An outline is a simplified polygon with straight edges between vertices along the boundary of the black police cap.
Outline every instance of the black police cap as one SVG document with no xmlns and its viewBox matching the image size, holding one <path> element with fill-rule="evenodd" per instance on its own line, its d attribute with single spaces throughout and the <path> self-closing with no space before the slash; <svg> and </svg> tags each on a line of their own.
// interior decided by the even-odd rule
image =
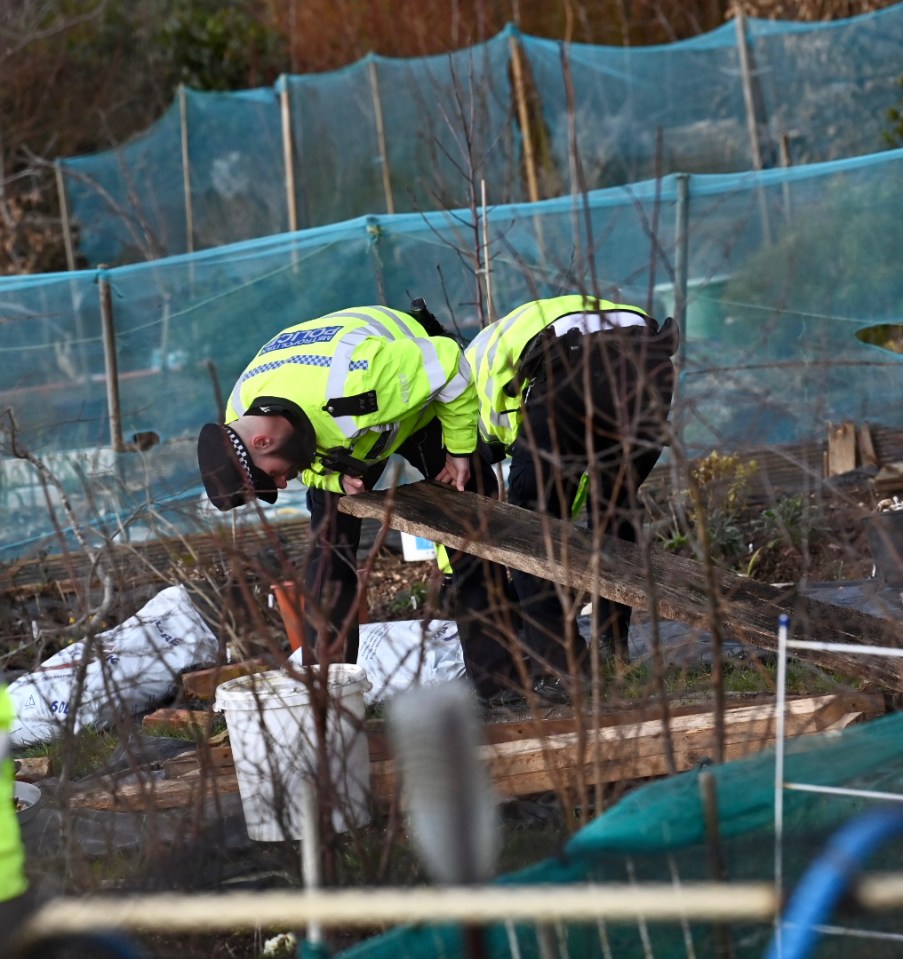
<svg viewBox="0 0 903 959">
<path fill-rule="evenodd" d="M 198 463 L 204 487 L 211 503 L 219 509 L 225 511 L 243 505 L 257 497 L 271 504 L 277 501 L 278 491 L 272 478 L 256 466 L 247 447 L 235 431 L 229 427 L 211 423 L 202 426 L 198 440 Z"/>
</svg>

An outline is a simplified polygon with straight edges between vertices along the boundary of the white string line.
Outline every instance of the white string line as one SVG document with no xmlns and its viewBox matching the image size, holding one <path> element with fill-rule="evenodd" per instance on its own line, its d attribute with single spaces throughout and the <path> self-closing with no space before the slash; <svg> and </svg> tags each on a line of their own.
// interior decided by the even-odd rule
<svg viewBox="0 0 903 959">
<path fill-rule="evenodd" d="M 899 658 L 903 657 L 903 648 L 895 647 L 886 647 L 863 645 L 800 640 L 787 640 L 786 644 L 788 648 L 805 649 L 819 651 L 829 651 L 863 655 L 889 656 Z"/>
<path fill-rule="evenodd" d="M 823 935 L 841 935 L 860 938 L 896 941 L 903 941 L 903 934 L 884 932 L 876 930 L 866 930 L 830 925 L 812 925 L 810 929 Z M 782 923 L 785 929 L 793 928 L 798 925 L 794 923 Z"/>
<path fill-rule="evenodd" d="M 834 795 L 899 802 L 903 802 L 903 795 L 878 791 L 863 790 L 852 788 L 824 786 L 802 783 L 784 782 L 783 789 L 803 792 L 822 793 Z"/>
</svg>

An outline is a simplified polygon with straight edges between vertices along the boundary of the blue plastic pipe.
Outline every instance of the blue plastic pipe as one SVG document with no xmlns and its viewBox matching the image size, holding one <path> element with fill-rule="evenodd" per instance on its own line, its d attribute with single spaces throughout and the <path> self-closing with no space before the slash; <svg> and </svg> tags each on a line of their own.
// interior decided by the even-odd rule
<svg viewBox="0 0 903 959">
<path fill-rule="evenodd" d="M 858 816 L 850 821 L 834 834 L 821 854 L 810 866 L 799 882 L 788 904 L 780 931 L 780 944 L 776 933 L 765 959 L 801 959 L 808 956 L 818 937 L 815 927 L 824 923 L 832 914 L 837 904 L 859 872 L 861 865 L 881 843 L 903 833 L 903 809 L 895 807 L 882 807 Z"/>
</svg>

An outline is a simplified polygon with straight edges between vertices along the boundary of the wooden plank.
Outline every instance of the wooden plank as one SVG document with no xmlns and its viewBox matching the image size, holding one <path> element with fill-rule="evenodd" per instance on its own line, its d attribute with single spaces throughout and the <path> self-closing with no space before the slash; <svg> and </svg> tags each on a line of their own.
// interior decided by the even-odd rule
<svg viewBox="0 0 903 959">
<path fill-rule="evenodd" d="M 239 788 L 235 768 L 227 767 L 203 776 L 197 767 L 177 779 L 151 780 L 144 784 L 127 784 L 115 789 L 97 788 L 70 796 L 69 803 L 73 807 L 112 811 L 135 811 L 140 812 L 191 807 L 215 795 L 235 794 Z M 559 744 L 558 766 L 552 773 L 531 754 L 518 766 L 510 756 L 496 762 L 488 755 L 496 792 L 504 799 L 544 792 L 574 784 L 577 765 L 568 766 L 563 762 L 565 745 Z M 668 766 L 663 752 L 645 755 L 608 756 L 601 766 L 601 782 L 631 781 L 668 775 Z M 371 792 L 376 802 L 389 803 L 396 796 L 398 787 L 395 766 L 391 759 L 371 762 Z M 775 744 L 772 736 L 758 737 L 741 735 L 725 739 L 724 759 L 731 760 L 754 754 Z M 677 771 L 689 771 L 710 754 L 698 744 L 681 744 L 674 751 Z M 862 721 L 863 712 L 853 712 L 825 727 L 825 731 L 845 728 L 846 723 Z M 592 786 L 595 778 L 595 766 L 591 759 L 583 764 L 584 780 Z M 481 747 L 484 753 L 501 748 L 497 745 Z M 621 751 L 629 753 L 629 745 L 624 745 Z"/>
<path fill-rule="evenodd" d="M 875 449 L 872 433 L 869 424 L 859 424 L 857 435 L 859 463 L 864 467 L 878 468 L 880 464 L 877 453 Z"/>
<path fill-rule="evenodd" d="M 222 770 L 207 772 L 202 776 L 200 770 L 196 770 L 179 779 L 154 779 L 149 777 L 141 782 L 94 787 L 88 790 L 71 794 L 68 798 L 68 804 L 73 807 L 110 811 L 133 811 L 142 812 L 189 807 L 220 794 L 230 794 L 238 791 L 237 777 L 233 767 Z"/>
<path fill-rule="evenodd" d="M 857 439 L 856 434 L 856 424 L 852 422 L 845 422 L 835 426 L 831 425 L 828 430 L 828 438 L 826 468 L 827 476 L 832 477 L 852 471 L 856 468 Z"/>
<path fill-rule="evenodd" d="M 679 621 L 705 630 L 713 627 L 713 605 L 708 568 L 691 558 L 678 557 L 655 547 L 644 548 L 610 537 L 595 537 L 570 523 L 430 481 L 423 481 L 380 492 L 369 492 L 340 498 L 338 509 L 352 515 L 380 520 L 390 527 L 430 539 L 501 564 L 644 610 L 650 608 L 648 582 L 655 582 L 655 605 L 658 618 Z M 770 651 L 777 648 L 777 625 L 781 613 L 790 616 L 794 638 L 850 644 L 899 646 L 899 623 L 824 602 L 715 568 L 713 572 L 718 623 L 724 634 Z M 888 658 L 832 652 L 797 652 L 793 655 L 849 675 L 864 676 L 891 690 L 901 686 L 900 663 Z M 598 560 L 598 577 L 592 574 Z"/>
<path fill-rule="evenodd" d="M 528 740 L 488 745 L 481 748 L 481 754 L 488 765 L 495 790 L 503 797 L 515 797 L 573 786 L 579 768 L 586 783 L 626 781 L 666 775 L 668 770 L 661 723 L 641 723 L 632 728 L 610 727 L 585 732 L 582 744 L 576 733 L 562 734 L 542 740 Z M 789 739 L 837 727 L 847 710 L 874 715 L 883 710 L 883 697 L 872 695 L 861 698 L 829 696 L 789 703 L 786 718 L 786 734 Z M 732 759 L 756 753 L 774 744 L 775 725 L 774 708 L 761 706 L 728 711 L 725 722 L 725 758 Z M 713 754 L 714 714 L 683 717 L 671 723 L 677 771 L 687 771 Z M 371 779 L 378 796 L 387 797 L 397 789 L 393 763 L 384 761 L 371 765 Z M 593 754 L 597 749 L 600 760 L 597 767 Z"/>
<path fill-rule="evenodd" d="M 216 718 L 210 711 L 195 710 L 178 708 L 160 708 L 144 716 L 142 720 L 142 728 L 157 734 L 163 734 L 177 732 L 204 735 L 210 731 Z"/>
<path fill-rule="evenodd" d="M 594 783 L 598 767 L 600 782 L 629 781 L 668 774 L 663 728 L 659 720 L 643 720 L 630 724 L 489 743 L 479 748 L 481 756 L 488 766 L 496 791 L 503 797 L 522 796 L 573 785 L 579 768 L 587 784 Z M 98 809 L 140 810 L 178 808 L 195 804 L 215 793 L 231 793 L 239 789 L 233 765 L 203 767 L 195 763 L 178 774 L 180 778 L 121 784 L 113 780 L 70 797 L 70 805 Z M 842 727 L 845 716 L 875 716 L 884 712 L 884 698 L 880 694 L 852 693 L 792 700 L 786 704 L 786 736 L 790 738 Z M 773 703 L 734 708 L 725 713 L 725 756 L 729 759 L 758 752 L 774 743 L 775 711 Z M 678 771 L 688 770 L 713 753 L 714 713 L 707 712 L 675 717 L 670 724 Z M 397 792 L 395 763 L 390 759 L 371 759 L 371 790 L 377 801 L 388 802 Z M 594 763 L 594 751 L 598 751 L 600 763 Z M 167 768 L 175 770 L 177 759 Z"/>
<path fill-rule="evenodd" d="M 225 663 L 215 667 L 184 673 L 181 678 L 183 687 L 189 695 L 200 701 L 212 701 L 215 696 L 216 688 L 223 683 L 232 679 L 261 672 L 275 668 L 273 663 L 263 658 L 255 658 L 232 663 Z"/>
<path fill-rule="evenodd" d="M 611 727 L 586 732 L 584 744 L 572 733 L 550 737 L 541 742 L 527 741 L 499 744 L 488 748 L 491 752 L 488 758 L 493 780 L 503 795 L 521 795 L 552 786 L 537 787 L 537 783 L 554 783 L 556 771 L 559 781 L 573 780 L 573 770 L 582 765 L 588 782 L 594 781 L 593 753 L 599 750 L 601 782 L 622 781 L 665 773 L 665 737 L 661 722 L 646 722 L 630 727 Z M 754 706 L 726 712 L 724 745 L 733 747 L 734 755 L 758 751 L 774 741 L 776 719 L 773 706 Z M 689 769 L 705 758 L 712 756 L 714 748 L 714 715 L 710 713 L 676 718 L 670 725 L 672 739 L 683 760 L 678 769 Z M 785 720 L 786 735 L 791 738 L 818 732 L 840 718 L 849 709 L 842 698 L 830 696 L 788 703 Z M 662 772 L 649 773 L 651 768 Z"/>
<path fill-rule="evenodd" d="M 873 480 L 873 484 L 877 493 L 881 495 L 893 495 L 903 492 L 903 462 L 894 462 L 883 465 Z"/>
<path fill-rule="evenodd" d="M 551 718 L 527 716 L 507 721 L 486 721 L 481 725 L 485 743 L 492 744 L 576 732 L 578 721 L 584 727 L 625 726 L 648 721 L 661 721 L 661 708 L 654 706 L 626 707 L 621 706 L 595 717 L 588 713 L 575 717 Z M 227 730 L 197 748 L 163 762 L 162 767 L 167 779 L 174 779 L 202 768 L 231 768 L 233 764 L 231 746 L 214 743 L 214 739 L 228 740 Z M 391 757 L 391 749 L 384 722 L 371 720 L 366 726 L 371 764 Z M 669 716 L 711 715 L 710 707 L 700 704 L 673 705 L 669 706 Z M 738 709 L 754 705 L 759 701 L 773 705 L 773 697 L 743 694 L 742 701 L 727 702 L 727 710 Z"/>
<path fill-rule="evenodd" d="M 619 707 L 596 717 L 588 713 L 578 717 L 549 718 L 528 716 L 509 721 L 488 721 L 483 723 L 482 731 L 485 743 L 500 743 L 574 732 L 579 721 L 585 728 L 594 724 L 598 727 L 630 724 L 661 719 L 661 711 L 659 707 L 645 706 L 632 708 Z M 163 762 L 162 767 L 167 779 L 175 779 L 203 768 L 231 768 L 234 764 L 230 745 L 214 745 L 211 739 L 200 747 Z M 392 758 L 390 743 L 382 721 L 370 720 L 366 726 L 371 763 Z M 670 717 L 711 713 L 709 707 L 699 704 L 689 705 L 670 705 Z M 749 696 L 744 696 L 744 702 L 728 702 L 727 710 L 736 709 L 754 704 Z M 752 697 L 773 704 L 773 697 L 758 696 Z"/>
<path fill-rule="evenodd" d="M 231 746 L 227 744 L 218 746 L 205 745 L 196 750 L 192 750 L 163 762 L 162 766 L 166 779 L 174 779 L 202 768 L 213 769 L 234 769 L 234 763 Z"/>
<path fill-rule="evenodd" d="M 14 779 L 24 782 L 34 783 L 51 776 L 53 767 L 51 757 L 47 756 L 27 757 L 13 760 L 14 768 Z"/>
</svg>

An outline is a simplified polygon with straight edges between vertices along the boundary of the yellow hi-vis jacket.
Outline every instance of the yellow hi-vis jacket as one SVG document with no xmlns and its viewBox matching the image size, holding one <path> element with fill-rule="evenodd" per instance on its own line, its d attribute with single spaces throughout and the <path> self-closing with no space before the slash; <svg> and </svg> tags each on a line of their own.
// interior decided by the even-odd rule
<svg viewBox="0 0 903 959">
<path fill-rule="evenodd" d="M 297 404 L 309 417 L 317 437 L 317 455 L 313 464 L 299 478 L 308 486 L 342 493 L 341 473 L 324 466 L 321 457 L 337 447 L 369 467 L 385 459 L 409 437 L 436 415 L 441 424 L 445 449 L 452 455 L 468 455 L 476 449 L 477 400 L 469 366 L 459 345 L 450 337 L 429 337 L 419 323 L 406 313 L 379 306 L 367 306 L 340 311 L 285 329 L 264 345 L 240 377 L 231 394 L 224 421 L 228 424 L 244 414 L 260 396 L 285 398 Z M 338 403 L 329 411 L 330 401 L 350 397 L 358 399 L 358 412 L 350 413 L 347 404 Z"/>
<path fill-rule="evenodd" d="M 516 440 L 521 424 L 524 393 L 528 384 L 524 381 L 517 391 L 513 386 L 518 375 L 518 367 L 525 348 L 532 338 L 557 320 L 570 314 L 616 312 L 628 312 L 647 317 L 646 312 L 635 306 L 615 303 L 578 294 L 574 294 L 532 301 L 522 305 L 483 329 L 469 344 L 465 352 L 473 373 L 479 401 L 479 429 L 484 440 L 501 442 L 507 450 Z"/>
<path fill-rule="evenodd" d="M 24 869 L 25 856 L 20 834 L 19 825 L 14 804 L 14 770 L 9 755 L 9 732 L 13 724 L 14 715 L 13 702 L 5 686 L 0 685 L 0 903 L 8 901 L 25 893 L 28 885 Z"/>
</svg>

